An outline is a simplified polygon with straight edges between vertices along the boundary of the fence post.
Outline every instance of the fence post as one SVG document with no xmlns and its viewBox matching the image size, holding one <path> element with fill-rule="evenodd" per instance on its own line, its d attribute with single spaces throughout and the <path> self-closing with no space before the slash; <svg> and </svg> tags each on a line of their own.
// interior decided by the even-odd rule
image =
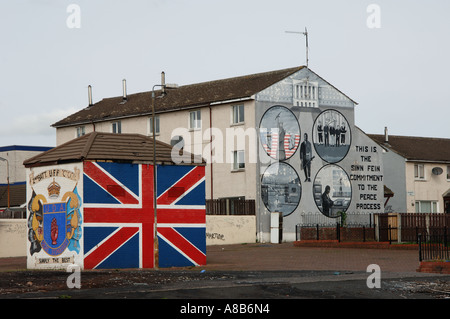
<svg viewBox="0 0 450 319">
<path fill-rule="evenodd" d="M 421 235 L 420 232 L 417 236 L 418 243 L 419 249 L 419 260 L 421 263 L 422 259 L 422 244 Z"/>
<path fill-rule="evenodd" d="M 365 242 L 366 241 L 365 236 L 365 227 L 363 224 L 363 242 Z"/>
<path fill-rule="evenodd" d="M 380 225 L 379 216 L 378 214 L 374 214 L 374 236 L 378 242 L 379 240 L 380 242 L 380 228 L 379 230 Z"/>
<path fill-rule="evenodd" d="M 340 242 L 340 224 L 338 221 L 336 224 L 336 234 L 338 242 Z"/>
<path fill-rule="evenodd" d="M 319 224 L 316 224 L 316 240 L 319 240 Z"/>
<path fill-rule="evenodd" d="M 388 224 L 388 235 L 389 243 L 391 246 L 391 226 L 392 225 Z"/>
<path fill-rule="evenodd" d="M 447 245 L 447 226 L 445 226 L 444 229 L 444 236 L 443 245 L 446 249 Z"/>
</svg>

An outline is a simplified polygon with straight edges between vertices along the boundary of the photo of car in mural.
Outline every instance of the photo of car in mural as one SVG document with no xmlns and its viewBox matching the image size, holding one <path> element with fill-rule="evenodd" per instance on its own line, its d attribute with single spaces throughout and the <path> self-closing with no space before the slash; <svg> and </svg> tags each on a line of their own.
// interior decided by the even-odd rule
<svg viewBox="0 0 450 319">
<path fill-rule="evenodd" d="M 352 193 L 351 184 L 347 173 L 340 167 L 332 163 L 321 168 L 317 174 L 314 183 L 314 197 L 316 204 L 319 209 L 325 216 L 333 218 L 339 217 L 341 213 L 346 211 L 350 204 Z"/>
<path fill-rule="evenodd" d="M 298 176 L 295 170 L 289 164 L 276 162 L 269 166 L 264 172 L 261 183 L 261 196 L 264 204 L 270 212 L 281 212 L 284 217 L 292 213 L 297 207 L 300 201 L 302 189 L 301 188 L 301 184 Z"/>
<path fill-rule="evenodd" d="M 313 144 L 318 155 L 324 160 L 329 163 L 336 163 L 342 160 L 347 154 L 349 150 L 351 142 L 351 133 L 349 124 L 343 115 L 339 112 L 335 110 L 326 110 L 318 115 L 313 127 Z"/>
<path fill-rule="evenodd" d="M 289 159 L 295 152 L 299 146 L 300 138 L 300 129 L 298 121 L 294 114 L 284 106 L 277 105 L 268 109 L 261 119 L 260 128 L 260 135 L 261 143 L 265 151 L 271 158 L 282 161 Z"/>
</svg>

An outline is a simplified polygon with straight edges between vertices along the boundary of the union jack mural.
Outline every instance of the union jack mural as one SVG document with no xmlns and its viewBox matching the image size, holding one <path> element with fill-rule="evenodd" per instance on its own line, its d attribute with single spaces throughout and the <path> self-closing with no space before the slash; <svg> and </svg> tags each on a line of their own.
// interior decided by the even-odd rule
<svg viewBox="0 0 450 319">
<path fill-rule="evenodd" d="M 152 165 L 103 162 L 84 162 L 84 232 L 84 269 L 103 268 L 154 268 L 154 219 L 153 196 L 153 169 Z M 172 166 L 157 166 L 157 211 L 159 254 L 159 267 L 202 265 L 206 263 L 205 208 L 204 166 Z"/>
<path fill-rule="evenodd" d="M 206 265 L 206 221 L 205 198 L 205 166 L 157 166 L 157 205 L 159 256 L 159 266 L 164 267 L 179 266 L 202 265 Z"/>
</svg>

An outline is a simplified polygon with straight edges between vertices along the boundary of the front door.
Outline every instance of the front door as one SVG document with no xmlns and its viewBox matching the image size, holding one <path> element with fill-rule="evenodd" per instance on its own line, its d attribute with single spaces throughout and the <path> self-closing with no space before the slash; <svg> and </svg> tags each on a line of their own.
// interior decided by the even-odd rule
<svg viewBox="0 0 450 319">
<path fill-rule="evenodd" d="M 444 212 L 448 214 L 450 214 L 450 196 L 446 197 L 444 197 Z"/>
</svg>

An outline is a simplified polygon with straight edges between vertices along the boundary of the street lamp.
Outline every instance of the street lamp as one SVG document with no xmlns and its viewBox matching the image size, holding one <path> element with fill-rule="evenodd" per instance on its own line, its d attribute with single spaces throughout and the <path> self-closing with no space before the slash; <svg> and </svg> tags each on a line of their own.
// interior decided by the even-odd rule
<svg viewBox="0 0 450 319">
<path fill-rule="evenodd" d="M 8 210 L 10 207 L 10 190 L 9 173 L 9 161 L 7 159 L 0 157 L 1 162 L 2 161 L 6 161 L 7 165 L 7 188 L 8 204 Z"/>
<path fill-rule="evenodd" d="M 152 127 L 153 149 L 153 195 L 154 217 L 154 268 L 158 270 L 159 264 L 159 259 L 157 231 L 157 205 L 156 174 L 156 143 L 155 120 L 155 87 L 161 87 L 161 94 L 160 98 L 162 98 L 167 94 L 165 89 L 174 89 L 178 88 L 178 84 L 165 84 L 165 74 L 163 71 L 161 74 L 161 84 L 153 86 L 152 91 Z"/>
</svg>

